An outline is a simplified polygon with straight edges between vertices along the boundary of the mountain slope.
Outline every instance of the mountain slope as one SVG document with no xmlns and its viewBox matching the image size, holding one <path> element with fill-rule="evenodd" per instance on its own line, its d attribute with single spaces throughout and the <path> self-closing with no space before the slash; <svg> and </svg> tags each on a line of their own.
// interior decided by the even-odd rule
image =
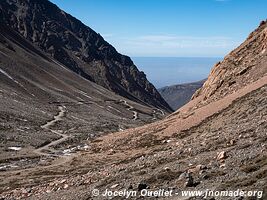
<svg viewBox="0 0 267 200">
<path fill-rule="evenodd" d="M 83 77 L 96 83 L 120 95 L 138 102 L 142 102 L 156 107 L 171 111 L 170 107 L 163 99 L 152 84 L 146 78 L 145 74 L 139 71 L 130 58 L 120 54 L 97 33 L 70 15 L 61 10 L 55 5 L 46 0 L 20 0 L 16 1 L 10 0 L 2 0 L 0 3 L 0 23 L 4 24 L 21 34 L 25 38 L 60 63 Z"/>
<path fill-rule="evenodd" d="M 141 199 L 140 190 L 146 188 L 156 191 L 163 189 L 179 193 L 167 199 L 201 199 L 204 197 L 188 197 L 180 196 L 181 191 L 214 191 L 217 195 L 219 191 L 251 191 L 255 196 L 236 197 L 236 199 L 266 199 L 267 183 L 267 150 L 266 146 L 267 136 L 267 106 L 266 97 L 267 93 L 266 56 L 266 43 L 262 43 L 263 31 L 267 23 L 265 22 L 251 34 L 253 39 L 249 39 L 226 57 L 222 63 L 228 62 L 229 55 L 233 60 L 238 59 L 240 63 L 251 60 L 255 64 L 236 77 L 236 73 L 245 65 L 236 66 L 228 65 L 222 71 L 220 65 L 215 66 L 212 73 L 205 84 L 190 102 L 171 115 L 161 121 L 140 127 L 110 134 L 96 139 L 90 142 L 90 151 L 77 153 L 75 157 L 63 163 L 59 162 L 51 166 L 37 167 L 22 171 L 11 170 L 5 173 L 0 173 L 3 178 L 2 184 L 3 192 L 2 196 L 7 198 L 31 196 L 28 199 L 99 199 L 103 199 L 103 195 L 95 197 L 92 191 L 97 188 L 102 195 L 106 189 L 113 191 L 133 190 L 138 194 L 130 199 Z M 207 198 L 212 199 L 227 199 L 231 200 L 235 198 L 215 195 Z M 235 80 L 238 84 L 234 87 L 229 86 L 228 80 Z M 219 78 L 225 80 L 222 84 L 216 85 Z M 154 197 L 150 199 L 166 199 L 165 197 Z M 236 51 L 244 53 L 232 55 Z M 210 79 L 213 84 L 209 84 Z"/>
<path fill-rule="evenodd" d="M 180 84 L 169 86 L 164 87 L 159 89 L 158 90 L 161 95 L 165 100 L 172 108 L 172 109 L 176 110 L 184 105 L 188 102 L 189 102 L 192 96 L 198 89 L 202 87 L 202 86 L 206 80 L 204 80 L 200 81 L 191 83 Z"/>
<path fill-rule="evenodd" d="M 267 74 L 267 53 L 266 49 L 267 45 L 267 21 L 262 21 L 259 27 L 249 35 L 245 42 L 238 47 L 225 57 L 223 61 L 216 64 L 211 71 L 207 81 L 205 82 L 203 87 L 193 96 L 195 97 L 202 96 L 210 102 L 210 101 L 222 98 L 228 94 L 232 93 L 263 76 Z"/>
<path fill-rule="evenodd" d="M 98 189 L 102 195 L 106 189 L 113 191 L 131 188 L 131 191 L 138 191 L 138 187 L 145 186 L 152 188 L 180 193 L 167 199 L 189 199 L 181 196 L 181 191 L 223 191 L 227 190 L 232 191 L 240 190 L 245 191 L 258 191 L 255 196 L 262 199 L 266 198 L 267 169 L 266 156 L 266 121 L 263 117 L 267 115 L 266 85 L 236 100 L 232 105 L 202 122 L 196 126 L 173 135 L 167 138 L 162 138 L 159 134 L 152 131 L 147 134 L 141 131 L 137 134 L 121 138 L 114 143 L 105 138 L 99 146 L 99 140 L 95 141 L 91 154 L 82 153 L 72 161 L 60 166 L 57 170 L 50 168 L 58 174 L 67 173 L 62 177 L 56 177 L 48 182 L 35 186 L 24 179 L 34 174 L 38 181 L 42 179 L 46 169 L 33 169 L 20 174 L 15 180 L 24 187 L 3 194 L 4 197 L 21 197 L 25 195 L 32 196 L 28 199 L 52 199 L 59 200 L 63 198 L 73 200 L 92 198 L 102 200 L 104 196 L 93 196 L 92 189 Z M 132 141 L 133 147 L 126 142 L 133 137 L 137 141 Z M 190 173 L 192 182 L 188 183 L 186 176 Z M 136 196 L 132 196 L 131 199 L 140 199 L 140 191 Z M 15 172 L 8 172 L 5 177 L 14 176 Z M 232 200 L 232 196 L 217 198 Z M 224 155 L 221 159 L 217 159 L 220 153 Z M 165 197 L 151 198 L 152 199 L 166 199 Z M 78 174 L 82 170 L 85 174 Z M 73 164 L 77 167 L 73 170 Z"/>
<path fill-rule="evenodd" d="M 127 128 L 139 126 L 163 117 L 164 111 L 158 109 L 153 107 L 149 107 L 124 98 L 82 77 L 70 70 L 66 68 L 54 59 L 46 55 L 37 47 L 33 45 L 18 33 L 6 26 L 1 25 L 0 28 L 0 171 L 8 169 L 12 166 L 25 167 L 25 166 L 35 164 L 43 159 L 51 159 L 54 155 L 56 158 L 64 155 L 64 149 L 75 148 L 80 145 L 84 145 L 85 141 L 104 134 L 116 131 L 121 131 Z M 23 163 L 26 158 L 27 164 Z M 17 148 L 20 150 L 12 150 Z"/>
</svg>

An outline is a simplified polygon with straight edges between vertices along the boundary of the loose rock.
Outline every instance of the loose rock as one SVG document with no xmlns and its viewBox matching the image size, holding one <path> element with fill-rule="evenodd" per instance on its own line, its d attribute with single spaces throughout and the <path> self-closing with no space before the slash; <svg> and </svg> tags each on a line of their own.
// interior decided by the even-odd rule
<svg viewBox="0 0 267 200">
<path fill-rule="evenodd" d="M 222 160 L 226 158 L 226 153 L 227 152 L 223 151 L 219 153 L 217 157 L 217 160 Z"/>
<path fill-rule="evenodd" d="M 140 183 L 138 186 L 138 191 L 140 191 L 144 189 L 147 189 L 148 187 L 148 185 L 144 183 Z"/>
<path fill-rule="evenodd" d="M 120 184 L 115 184 L 110 187 L 111 189 L 115 188 Z"/>
</svg>

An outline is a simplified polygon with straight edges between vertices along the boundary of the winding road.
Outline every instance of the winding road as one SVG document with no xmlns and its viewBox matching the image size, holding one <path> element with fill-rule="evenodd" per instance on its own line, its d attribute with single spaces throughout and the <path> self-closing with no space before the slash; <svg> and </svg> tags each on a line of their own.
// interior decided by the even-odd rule
<svg viewBox="0 0 267 200">
<path fill-rule="evenodd" d="M 128 107 L 127 110 L 132 112 L 133 114 L 133 120 L 137 120 L 138 118 L 138 113 L 132 109 L 134 109 L 134 107 L 128 104 L 126 100 L 120 100 L 121 103 L 122 101 L 124 105 Z"/>
<path fill-rule="evenodd" d="M 62 120 L 66 113 L 66 107 L 64 106 L 58 106 L 59 112 L 53 117 L 54 119 L 41 126 L 42 129 L 48 130 L 57 135 L 61 137 L 60 138 L 49 143 L 39 148 L 35 149 L 35 151 L 34 152 L 39 155 L 51 156 L 55 156 L 56 151 L 49 147 L 57 145 L 65 141 L 71 137 L 71 136 L 65 134 L 66 132 L 67 131 L 63 132 L 62 130 L 55 130 L 50 128 L 55 125 L 55 123 Z M 133 106 L 129 105 L 127 101 L 121 99 L 120 102 L 122 102 L 127 108 L 127 110 L 132 112 L 133 114 L 133 120 L 137 120 L 138 118 L 138 112 L 133 109 L 135 109 Z M 162 110 L 158 109 L 154 109 L 153 111 L 155 115 L 158 111 L 159 112 L 163 115 L 165 115 L 165 114 Z M 43 152 L 46 150 L 52 153 L 49 153 Z"/>
<path fill-rule="evenodd" d="M 164 111 L 160 109 L 155 109 L 160 112 L 162 116 L 166 116 L 165 115 Z"/>
<path fill-rule="evenodd" d="M 45 153 L 42 151 L 47 150 L 51 151 L 52 150 L 48 148 L 51 146 L 53 146 L 61 143 L 71 137 L 70 136 L 65 134 L 64 134 L 62 130 L 54 130 L 49 127 L 53 126 L 56 122 L 63 120 L 62 119 L 65 115 L 66 111 L 66 107 L 64 106 L 59 106 L 58 109 L 59 109 L 59 113 L 55 116 L 54 115 L 54 119 L 41 126 L 42 129 L 50 130 L 51 132 L 60 136 L 62 138 L 53 141 L 48 144 L 45 145 L 41 147 L 36 149 L 34 152 L 40 155 L 52 156 L 51 155 L 50 153 Z M 53 152 L 55 152 L 54 150 Z"/>
<path fill-rule="evenodd" d="M 158 118 L 157 116 L 159 112 L 161 114 L 159 115 L 165 116 L 164 110 L 163 112 L 161 109 L 155 108 L 157 109 L 153 109 L 153 114 L 152 112 L 153 117 L 152 120 L 157 120 Z"/>
</svg>

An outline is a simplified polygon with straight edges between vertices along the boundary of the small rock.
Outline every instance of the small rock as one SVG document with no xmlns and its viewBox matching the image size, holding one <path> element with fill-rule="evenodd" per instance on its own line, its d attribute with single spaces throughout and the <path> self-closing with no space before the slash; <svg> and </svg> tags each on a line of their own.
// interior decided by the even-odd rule
<svg viewBox="0 0 267 200">
<path fill-rule="evenodd" d="M 49 185 L 50 186 L 54 186 L 56 184 L 54 182 L 50 182 Z"/>
<path fill-rule="evenodd" d="M 111 149 L 109 150 L 109 154 L 113 154 L 116 153 L 115 150 Z"/>
<path fill-rule="evenodd" d="M 208 179 L 209 177 L 209 176 L 205 174 L 205 176 L 204 174 L 202 178 L 204 179 Z"/>
<path fill-rule="evenodd" d="M 189 172 L 188 175 L 188 176 L 186 181 L 184 185 L 186 187 L 193 187 L 194 186 L 194 182 L 193 178 Z"/>
<path fill-rule="evenodd" d="M 171 171 L 169 167 L 165 167 L 164 170 L 167 171 Z"/>
<path fill-rule="evenodd" d="M 65 184 L 63 188 L 66 189 L 69 187 L 68 184 Z"/>
<path fill-rule="evenodd" d="M 219 153 L 217 157 L 217 160 L 222 160 L 226 158 L 226 153 L 227 152 L 223 151 Z"/>
<path fill-rule="evenodd" d="M 202 170 L 207 169 L 207 167 L 203 165 L 199 164 L 201 165 L 198 165 L 194 168 L 199 171 Z"/>
<path fill-rule="evenodd" d="M 92 182 L 91 179 L 87 179 L 83 181 L 85 182 L 83 183 L 88 184 Z"/>
<path fill-rule="evenodd" d="M 26 191 L 29 193 L 33 192 L 32 191 L 32 189 L 30 188 L 26 188 Z"/>
<path fill-rule="evenodd" d="M 64 179 L 59 182 L 62 184 L 66 182 L 66 179 Z"/>
<path fill-rule="evenodd" d="M 225 164 L 221 164 L 220 167 L 221 168 L 225 168 Z"/>
<path fill-rule="evenodd" d="M 188 175 L 187 176 L 188 173 L 187 172 L 182 172 L 184 173 L 180 174 L 179 178 L 177 179 L 180 180 L 186 179 Z"/>
<path fill-rule="evenodd" d="M 207 168 L 206 166 L 200 164 L 200 165 L 195 166 L 195 167 L 188 170 L 188 172 L 194 173 L 198 173 Z"/>
<path fill-rule="evenodd" d="M 181 174 L 178 179 L 180 181 L 185 181 L 184 186 L 186 187 L 190 187 L 194 186 L 194 181 L 192 176 L 191 173 L 185 172 Z"/>
<path fill-rule="evenodd" d="M 110 187 L 112 189 L 117 187 L 118 185 L 119 187 L 119 184 L 115 184 Z"/>
<path fill-rule="evenodd" d="M 138 191 L 140 191 L 144 189 L 147 189 L 148 187 L 148 185 L 144 183 L 139 183 L 138 187 Z"/>
</svg>

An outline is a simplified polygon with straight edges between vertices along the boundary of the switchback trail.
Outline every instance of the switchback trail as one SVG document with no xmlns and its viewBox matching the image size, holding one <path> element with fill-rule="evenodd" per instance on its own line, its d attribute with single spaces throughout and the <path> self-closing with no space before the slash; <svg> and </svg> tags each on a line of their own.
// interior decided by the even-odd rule
<svg viewBox="0 0 267 200">
<path fill-rule="evenodd" d="M 153 114 L 152 112 L 153 117 L 152 120 L 157 120 L 158 119 L 157 116 L 160 112 L 160 115 L 165 116 L 164 110 L 163 112 L 161 109 L 155 108 L 157 109 L 153 109 Z"/>
<path fill-rule="evenodd" d="M 64 134 L 65 133 L 61 130 L 54 130 L 49 128 L 54 125 L 57 122 L 62 120 L 62 119 L 65 115 L 66 111 L 66 107 L 64 106 L 59 106 L 58 109 L 59 109 L 59 113 L 55 116 L 54 115 L 54 119 L 41 126 L 41 128 L 48 130 L 49 130 L 53 133 L 62 137 L 49 143 L 41 147 L 36 149 L 35 152 L 36 153 L 40 155 L 52 156 L 51 155 L 50 153 L 46 153 L 42 152 L 45 150 L 49 150 L 49 147 L 59 144 L 68 139 L 71 136 Z"/>
<path fill-rule="evenodd" d="M 126 100 L 120 100 L 121 103 L 122 101 L 124 105 L 128 107 L 127 110 L 133 112 L 133 120 L 137 120 L 138 118 L 138 113 L 132 109 L 134 109 L 134 107 L 128 104 Z"/>
</svg>

